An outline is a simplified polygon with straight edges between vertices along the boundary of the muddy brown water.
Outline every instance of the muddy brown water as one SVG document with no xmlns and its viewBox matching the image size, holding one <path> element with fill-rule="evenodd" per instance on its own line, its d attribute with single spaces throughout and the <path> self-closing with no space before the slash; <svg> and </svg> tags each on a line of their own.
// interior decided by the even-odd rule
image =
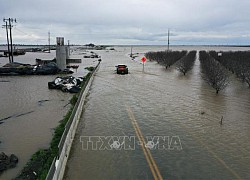
<svg viewBox="0 0 250 180">
<path fill-rule="evenodd" d="M 133 51 L 139 55 L 134 61 L 129 57 L 130 47 L 115 47 L 116 51 L 110 52 L 100 51 L 103 60 L 89 93 L 82 118 L 78 127 L 76 136 L 66 169 L 65 179 L 154 179 L 131 122 L 131 112 L 140 130 L 144 137 L 155 136 L 179 137 L 182 149 L 152 149 L 151 153 L 164 180 L 165 179 L 250 179 L 250 88 L 232 75 L 230 77 L 230 85 L 216 96 L 215 90 L 202 80 L 200 73 L 200 65 L 197 59 L 193 68 L 185 77 L 175 70 L 174 66 L 167 70 L 163 67 L 154 62 L 146 62 L 143 74 L 140 59 L 146 51 L 166 50 L 166 47 L 148 46 L 142 47 L 134 47 Z M 135 137 L 135 148 L 131 150 L 100 148 L 101 144 L 96 144 L 97 150 L 93 148 L 93 144 L 89 144 L 88 149 L 80 140 L 82 136 L 89 137 L 111 137 Z M 171 50 L 250 50 L 246 47 L 177 46 Z M 126 64 L 129 68 L 129 75 L 117 75 L 114 67 L 118 64 Z M 220 125 L 220 120 L 223 115 L 223 125 Z"/>
<path fill-rule="evenodd" d="M 34 153 L 41 148 L 48 148 L 50 142 L 54 131 L 53 130 L 63 118 L 69 108 L 68 104 L 73 94 L 64 93 L 58 90 L 49 90 L 47 84 L 50 81 L 54 80 L 58 75 L 48 76 L 0 76 L 0 152 L 4 152 L 8 155 L 15 154 L 20 158 L 16 168 L 10 169 L 4 172 L 0 175 L 0 179 L 6 180 L 11 179 L 16 177 Z M 35 64 L 35 58 L 52 59 L 55 57 L 55 50 L 50 53 L 27 53 L 23 56 L 15 56 L 14 61 L 18 62 Z M 83 67 L 98 64 L 92 60 L 94 59 L 85 59 L 80 65 L 78 71 L 74 73 L 74 76 L 82 76 L 88 72 Z M 8 58 L 0 58 L 0 67 L 8 62 Z M 72 57 L 75 58 L 82 58 L 79 52 L 75 51 Z"/>
</svg>

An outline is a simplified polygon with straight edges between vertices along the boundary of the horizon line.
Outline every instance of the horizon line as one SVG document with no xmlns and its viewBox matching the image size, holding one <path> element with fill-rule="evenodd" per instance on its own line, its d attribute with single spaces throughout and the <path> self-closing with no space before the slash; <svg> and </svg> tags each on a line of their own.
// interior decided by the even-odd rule
<svg viewBox="0 0 250 180">
<path fill-rule="evenodd" d="M 238 44 L 173 44 L 169 46 L 175 46 L 220 46 L 237 47 L 250 47 L 250 43 L 249 45 L 245 44 L 240 45 Z M 134 44 L 95 44 L 93 45 L 100 46 L 168 46 L 166 43 L 166 45 L 158 44 L 160 45 L 152 44 Z M 52 45 L 44 44 L 22 44 L 18 43 L 20 44 L 13 44 L 13 46 L 56 46 L 56 44 L 50 44 Z M 89 43 L 87 44 L 70 44 L 70 46 L 85 46 L 89 44 L 91 43 Z M 0 46 L 7 46 L 7 44 L 0 44 Z M 64 45 L 67 46 L 67 44 Z"/>
</svg>

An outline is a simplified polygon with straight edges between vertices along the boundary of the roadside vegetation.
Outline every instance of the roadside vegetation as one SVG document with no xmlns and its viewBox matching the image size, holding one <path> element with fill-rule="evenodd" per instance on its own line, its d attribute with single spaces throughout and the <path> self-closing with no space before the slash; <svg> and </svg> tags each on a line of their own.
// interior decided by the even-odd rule
<svg viewBox="0 0 250 180">
<path fill-rule="evenodd" d="M 58 145 L 60 141 L 62 135 L 64 131 L 65 126 L 67 123 L 71 115 L 73 108 L 74 107 L 71 107 L 58 126 L 55 128 L 54 133 L 52 140 L 50 144 L 50 148 L 48 149 L 42 149 L 38 150 L 35 154 L 33 154 L 30 160 L 26 165 L 19 176 L 14 180 L 30 180 L 37 179 L 42 180 L 46 179 L 47 174 L 53 161 L 54 157 L 56 157 L 58 152 Z"/>
<path fill-rule="evenodd" d="M 42 149 L 38 150 L 35 154 L 33 154 L 30 160 L 26 165 L 19 176 L 14 179 L 16 180 L 32 180 L 37 179 L 42 180 L 46 179 L 46 177 L 48 173 L 54 158 L 58 156 L 58 152 L 59 152 L 58 146 L 62 136 L 65 129 L 65 127 L 70 118 L 73 111 L 73 109 L 77 101 L 80 94 L 80 92 L 79 92 L 72 97 L 70 101 L 71 106 L 66 115 L 64 116 L 63 120 L 60 121 L 59 125 L 55 128 L 52 140 L 48 149 Z M 93 67 L 89 67 L 85 69 L 87 69 L 90 71 L 83 79 L 81 86 L 82 88 L 86 87 L 84 85 L 86 84 L 91 76 L 92 72 L 95 68 Z"/>
</svg>

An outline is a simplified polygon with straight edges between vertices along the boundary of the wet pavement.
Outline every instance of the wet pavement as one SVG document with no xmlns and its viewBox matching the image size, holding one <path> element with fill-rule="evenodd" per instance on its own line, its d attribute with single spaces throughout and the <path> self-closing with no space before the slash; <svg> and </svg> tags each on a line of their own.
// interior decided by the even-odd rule
<svg viewBox="0 0 250 180">
<path fill-rule="evenodd" d="M 162 50 L 164 47 L 133 47 L 134 52 L 139 53 L 137 58 L 133 60 L 129 57 L 130 47 L 115 47 L 116 51 L 110 52 L 102 51 L 98 52 L 102 57 L 102 62 L 99 70 L 96 75 L 88 96 L 83 115 L 78 127 L 77 132 L 66 169 L 65 179 L 162 179 L 209 179 L 250 179 L 250 145 L 249 141 L 250 135 L 250 92 L 248 87 L 232 75 L 230 77 L 231 83 L 225 90 L 216 95 L 215 90 L 203 81 L 200 75 L 200 65 L 197 59 L 192 71 L 188 72 L 186 76 L 176 71 L 174 67 L 166 69 L 155 62 L 146 62 L 144 73 L 140 59 L 146 51 Z M 128 64 L 129 75 L 117 75 L 114 68 L 118 64 Z M 212 48 L 210 47 L 188 47 L 187 50 Z M 186 47 L 174 47 L 179 51 Z M 220 125 L 220 120 L 223 115 L 223 125 Z M 220 47 L 214 47 L 215 51 Z M 230 50 L 226 48 L 222 50 Z"/>
</svg>

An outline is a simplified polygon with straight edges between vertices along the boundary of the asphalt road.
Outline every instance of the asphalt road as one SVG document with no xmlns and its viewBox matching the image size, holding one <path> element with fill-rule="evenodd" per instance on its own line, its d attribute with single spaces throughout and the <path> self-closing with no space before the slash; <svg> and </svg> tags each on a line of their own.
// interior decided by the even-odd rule
<svg viewBox="0 0 250 180">
<path fill-rule="evenodd" d="M 77 132 L 66 169 L 65 179 L 221 179 L 249 179 L 250 145 L 246 143 L 250 136 L 249 132 L 250 126 L 248 109 L 250 105 L 248 91 L 238 82 L 233 83 L 232 90 L 227 91 L 216 97 L 214 91 L 200 78 L 199 64 L 197 60 L 194 67 L 185 77 L 181 75 L 173 68 L 167 70 L 153 62 L 145 62 L 145 72 L 142 72 L 142 65 L 139 60 L 144 54 L 138 54 L 139 57 L 133 60 L 129 57 L 130 47 L 121 47 L 113 52 L 100 52 L 103 61 L 92 85 Z M 118 64 L 126 64 L 129 68 L 129 75 L 117 75 L 114 67 Z M 222 128 L 219 123 L 222 114 L 227 121 Z M 241 97 L 234 96 L 233 91 L 241 90 Z M 136 52 L 142 52 L 146 50 L 138 48 Z M 235 115 L 240 118 L 235 119 Z"/>
</svg>

